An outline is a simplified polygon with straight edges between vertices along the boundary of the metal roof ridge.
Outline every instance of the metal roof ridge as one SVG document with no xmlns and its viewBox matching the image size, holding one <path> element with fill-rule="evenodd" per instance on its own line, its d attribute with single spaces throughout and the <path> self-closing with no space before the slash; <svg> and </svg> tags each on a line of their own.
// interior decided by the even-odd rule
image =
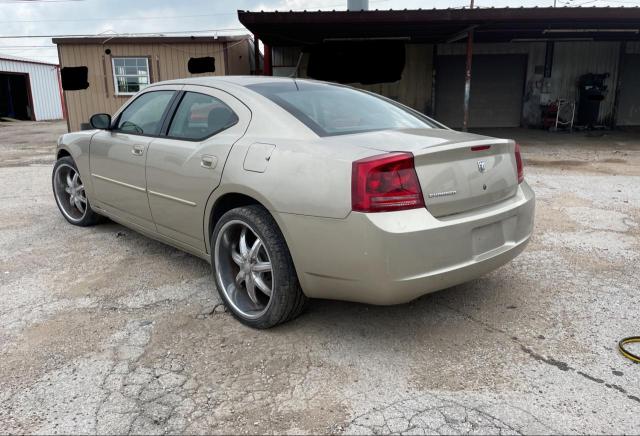
<svg viewBox="0 0 640 436">
<path fill-rule="evenodd" d="M 17 62 L 29 63 L 45 65 L 54 66 L 59 66 L 59 64 L 57 63 L 47 62 L 33 59 L 20 57 L 7 54 L 0 53 L 0 60 L 4 60 L 8 61 Z"/>
</svg>

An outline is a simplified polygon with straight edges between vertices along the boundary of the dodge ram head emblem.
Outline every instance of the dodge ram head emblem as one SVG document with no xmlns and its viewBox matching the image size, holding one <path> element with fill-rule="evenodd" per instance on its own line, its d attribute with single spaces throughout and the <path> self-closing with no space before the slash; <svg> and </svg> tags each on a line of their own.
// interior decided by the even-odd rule
<svg viewBox="0 0 640 436">
<path fill-rule="evenodd" d="M 484 173 L 486 170 L 486 162 L 483 160 L 481 160 L 477 162 L 478 169 L 480 173 Z"/>
</svg>

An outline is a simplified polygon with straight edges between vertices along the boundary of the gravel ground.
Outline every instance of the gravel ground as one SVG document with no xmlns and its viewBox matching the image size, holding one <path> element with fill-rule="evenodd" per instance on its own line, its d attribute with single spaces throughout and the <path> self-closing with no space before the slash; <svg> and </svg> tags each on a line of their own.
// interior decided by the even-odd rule
<svg viewBox="0 0 640 436">
<path fill-rule="evenodd" d="M 535 235 L 527 250 L 513 262 L 479 279 L 400 306 L 380 307 L 314 300 L 305 316 L 268 332 L 245 328 L 222 309 L 207 263 L 112 223 L 81 230 L 66 223 L 56 208 L 50 188 L 51 155 L 57 134 L 65 130 L 64 123 L 1 123 L 0 128 L 0 389 L 0 433 L 495 433 L 640 433 L 640 367 L 622 358 L 616 351 L 617 339 L 640 332 L 640 133 L 611 133 L 600 138 L 519 130 L 483 133 L 517 137 L 523 146 L 527 179 L 538 195 Z"/>
</svg>

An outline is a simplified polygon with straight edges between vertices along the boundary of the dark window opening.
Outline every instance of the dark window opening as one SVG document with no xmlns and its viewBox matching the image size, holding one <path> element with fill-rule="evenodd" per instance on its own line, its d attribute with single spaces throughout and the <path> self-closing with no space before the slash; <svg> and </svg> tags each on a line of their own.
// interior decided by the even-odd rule
<svg viewBox="0 0 640 436">
<path fill-rule="evenodd" d="M 30 120 L 34 119 L 29 96 L 29 92 L 28 75 L 24 74 L 14 74 L 0 73 L 0 117 L 4 117 L 22 120 Z"/>
<path fill-rule="evenodd" d="M 405 66 L 405 42 L 393 41 L 376 41 L 374 42 L 345 42 L 327 43 L 311 48 L 308 69 L 308 76 L 315 79 L 343 83 L 353 83 L 370 84 L 394 82 L 400 80 Z"/>
<path fill-rule="evenodd" d="M 198 58 L 190 58 L 188 62 L 188 71 L 192 74 L 211 73 L 215 72 L 215 57 L 200 57 Z"/>
<path fill-rule="evenodd" d="M 89 88 L 88 75 L 88 68 L 85 66 L 81 66 L 79 67 L 66 67 L 62 68 L 60 73 L 61 77 L 62 86 L 63 90 L 71 91 L 72 90 L 81 90 Z"/>
</svg>

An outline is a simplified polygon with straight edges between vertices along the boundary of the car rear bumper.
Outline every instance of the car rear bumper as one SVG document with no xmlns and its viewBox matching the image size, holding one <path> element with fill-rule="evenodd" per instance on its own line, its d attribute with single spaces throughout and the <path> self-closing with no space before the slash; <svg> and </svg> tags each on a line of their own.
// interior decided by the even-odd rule
<svg viewBox="0 0 640 436">
<path fill-rule="evenodd" d="M 310 297 L 344 300 L 383 305 L 404 303 L 426 294 L 474 279 L 503 265 L 523 251 L 531 236 L 534 218 L 535 195 L 527 183 L 521 183 L 515 196 L 505 201 L 467 213 L 436 219 L 425 209 L 369 214 L 352 212 L 346 219 L 332 219 L 286 214 L 279 216 L 305 294 Z"/>
</svg>

